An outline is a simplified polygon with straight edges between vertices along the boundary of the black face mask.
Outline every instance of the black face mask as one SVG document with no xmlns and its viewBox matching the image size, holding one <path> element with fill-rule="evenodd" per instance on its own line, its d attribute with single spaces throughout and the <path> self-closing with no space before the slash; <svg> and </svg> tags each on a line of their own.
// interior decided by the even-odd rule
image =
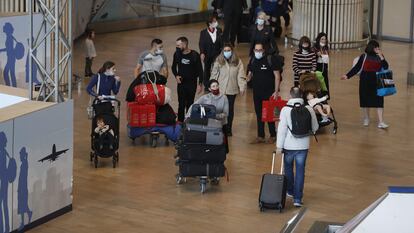
<svg viewBox="0 0 414 233">
<path fill-rule="evenodd" d="M 181 55 L 183 51 L 181 48 L 176 47 L 176 53 L 179 55 Z"/>
</svg>

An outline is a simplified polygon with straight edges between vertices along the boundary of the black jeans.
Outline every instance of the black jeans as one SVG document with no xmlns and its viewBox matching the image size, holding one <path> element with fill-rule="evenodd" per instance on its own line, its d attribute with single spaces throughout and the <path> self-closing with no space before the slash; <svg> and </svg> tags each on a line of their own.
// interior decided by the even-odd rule
<svg viewBox="0 0 414 233">
<path fill-rule="evenodd" d="M 265 125 L 263 121 L 262 123 L 262 101 L 265 100 L 269 100 L 271 94 L 269 95 L 253 95 L 254 103 L 255 110 L 257 119 L 257 133 L 258 137 L 265 137 L 265 131 L 264 129 Z M 275 124 L 274 122 L 268 122 L 269 132 L 271 137 L 276 137 L 276 133 Z"/>
<path fill-rule="evenodd" d="M 242 12 L 238 12 L 232 11 L 234 12 L 224 12 L 224 23 L 225 25 L 223 33 L 223 41 L 225 42 L 229 42 L 233 45 L 234 45 L 236 38 L 236 36 L 240 28 L 240 23 Z"/>
<path fill-rule="evenodd" d="M 177 85 L 178 101 L 179 102 L 178 109 L 178 121 L 183 122 L 185 118 L 185 114 L 193 103 L 194 101 L 195 96 L 197 87 L 192 84 L 186 84 L 182 83 Z"/>
<path fill-rule="evenodd" d="M 86 77 L 90 76 L 89 77 L 93 75 L 92 68 L 93 58 L 90 58 L 86 57 L 85 60 L 85 75 Z"/>
<path fill-rule="evenodd" d="M 230 132 L 232 132 L 232 126 L 234 115 L 234 108 L 235 100 L 237 95 L 226 95 L 228 99 L 229 105 L 229 111 L 227 127 L 227 133 Z"/>
</svg>

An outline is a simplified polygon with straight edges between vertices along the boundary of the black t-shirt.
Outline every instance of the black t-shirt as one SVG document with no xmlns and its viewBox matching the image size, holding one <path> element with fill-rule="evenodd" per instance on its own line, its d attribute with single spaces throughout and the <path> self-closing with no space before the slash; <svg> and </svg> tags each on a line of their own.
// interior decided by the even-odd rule
<svg viewBox="0 0 414 233">
<path fill-rule="evenodd" d="M 248 66 L 248 71 L 252 71 L 252 85 L 254 93 L 261 94 L 265 94 L 267 95 L 273 93 L 275 90 L 275 77 L 273 71 L 282 71 L 282 66 L 280 61 L 274 56 L 267 55 L 269 56 L 265 56 L 258 60 L 256 58 L 252 58 L 252 59 Z"/>
<path fill-rule="evenodd" d="M 197 78 L 199 79 L 199 83 L 202 83 L 203 73 L 201 61 L 199 54 L 195 51 L 191 49 L 191 52 L 187 54 L 182 53 L 179 55 L 175 52 L 174 55 L 172 67 L 172 71 L 175 76 L 181 76 L 182 78 L 182 83 L 185 84 L 192 84 L 196 85 L 197 83 Z"/>
</svg>

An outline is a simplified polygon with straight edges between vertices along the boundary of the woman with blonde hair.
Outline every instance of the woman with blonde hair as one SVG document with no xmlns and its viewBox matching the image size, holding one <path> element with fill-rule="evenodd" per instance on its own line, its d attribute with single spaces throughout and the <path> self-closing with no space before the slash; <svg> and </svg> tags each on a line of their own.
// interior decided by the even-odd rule
<svg viewBox="0 0 414 233">
<path fill-rule="evenodd" d="M 247 83 L 246 81 L 244 67 L 242 62 L 235 52 L 231 44 L 225 44 L 222 51 L 214 63 L 213 66 L 210 79 L 216 79 L 220 83 L 219 92 L 226 95 L 229 103 L 229 111 L 227 127 L 227 135 L 232 137 L 232 125 L 234 114 L 234 105 L 236 97 L 239 93 L 243 95 L 246 89 Z"/>
</svg>

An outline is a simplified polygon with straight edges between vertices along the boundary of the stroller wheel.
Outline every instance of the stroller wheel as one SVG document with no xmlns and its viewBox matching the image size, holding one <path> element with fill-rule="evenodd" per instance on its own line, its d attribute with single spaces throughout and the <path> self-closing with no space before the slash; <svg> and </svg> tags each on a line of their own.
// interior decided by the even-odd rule
<svg viewBox="0 0 414 233">
<path fill-rule="evenodd" d="M 95 153 L 94 158 L 94 165 L 96 169 L 98 166 L 98 157 Z"/>
<path fill-rule="evenodd" d="M 113 168 L 116 168 L 116 162 L 117 164 L 116 156 L 114 156 L 112 160 L 114 161 L 112 161 L 113 163 Z"/>
<path fill-rule="evenodd" d="M 336 135 L 337 133 L 337 128 L 334 128 L 332 132 L 332 133 Z"/>
</svg>

